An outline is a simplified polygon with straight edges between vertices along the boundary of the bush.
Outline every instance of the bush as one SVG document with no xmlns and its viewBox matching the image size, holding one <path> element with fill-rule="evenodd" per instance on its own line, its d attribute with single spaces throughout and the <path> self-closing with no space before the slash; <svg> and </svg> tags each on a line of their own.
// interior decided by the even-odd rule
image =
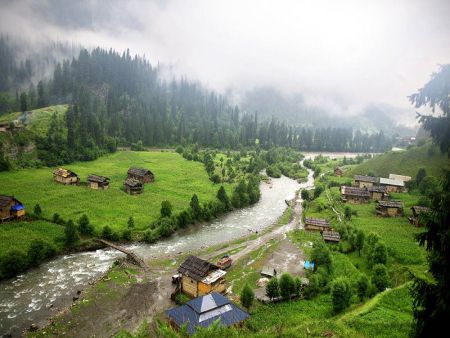
<svg viewBox="0 0 450 338">
<path fill-rule="evenodd" d="M 101 238 L 112 241 L 119 241 L 120 239 L 120 235 L 119 237 L 118 233 L 112 231 L 112 229 L 108 226 L 104 226 L 102 230 Z"/>
<path fill-rule="evenodd" d="M 30 244 L 30 247 L 28 248 L 27 255 L 27 261 L 30 266 L 36 266 L 48 257 L 54 255 L 55 251 L 55 249 L 50 245 L 42 240 L 38 239 L 34 239 Z"/>
<path fill-rule="evenodd" d="M 248 310 L 252 306 L 254 299 L 255 296 L 253 291 L 249 285 L 247 283 L 242 290 L 240 296 L 240 300 L 242 305 Z"/>
<path fill-rule="evenodd" d="M 307 201 L 308 201 L 310 197 L 309 195 L 309 191 L 305 189 L 304 188 L 301 192 L 301 196 L 302 200 Z"/>
<path fill-rule="evenodd" d="M 266 286 L 266 296 L 271 300 L 280 296 L 280 289 L 278 280 L 276 277 L 272 277 L 274 278 L 271 278 Z"/>
<path fill-rule="evenodd" d="M 131 216 L 130 216 L 127 223 L 129 229 L 133 229 L 135 226 L 134 218 Z"/>
<path fill-rule="evenodd" d="M 180 292 L 176 294 L 175 299 L 175 303 L 178 305 L 183 305 L 190 301 L 190 299 L 187 295 L 182 292 Z"/>
<path fill-rule="evenodd" d="M 274 164 L 273 165 L 269 165 L 266 170 L 267 175 L 270 177 L 276 178 L 280 178 L 281 176 L 281 172 L 278 166 Z"/>
<path fill-rule="evenodd" d="M 296 296 L 300 296 L 301 292 L 301 288 L 302 284 L 300 279 L 301 278 L 297 277 L 295 279 L 294 277 L 295 290 L 295 294 Z"/>
<path fill-rule="evenodd" d="M 40 205 L 38 204 L 37 203 L 34 207 L 34 208 L 33 212 L 36 217 L 40 217 L 42 215 L 42 211 Z"/>
<path fill-rule="evenodd" d="M 351 208 L 348 206 L 346 206 L 344 210 L 345 218 L 347 220 L 351 220 L 352 212 Z"/>
<path fill-rule="evenodd" d="M 382 242 L 379 242 L 375 244 L 373 251 L 371 255 L 371 263 L 374 264 L 386 264 L 387 260 L 387 249 L 386 245 Z"/>
<path fill-rule="evenodd" d="M 361 301 L 363 301 L 367 294 L 369 286 L 369 281 L 366 275 L 364 273 L 358 280 L 356 284 L 357 293 L 360 300 Z"/>
<path fill-rule="evenodd" d="M 306 299 L 311 299 L 318 295 L 320 291 L 320 284 L 319 279 L 315 274 L 310 274 L 309 277 L 308 275 L 309 283 L 304 290 L 304 295 Z"/>
<path fill-rule="evenodd" d="M 364 245 L 365 237 L 365 235 L 363 231 L 362 230 L 358 230 L 356 234 L 356 237 L 354 243 L 355 249 L 358 250 L 359 256 L 361 255 L 361 251 Z"/>
<path fill-rule="evenodd" d="M 71 220 L 69 220 L 66 225 L 64 230 L 65 236 L 65 243 L 67 246 L 71 246 L 75 244 L 79 239 L 79 235 L 76 227 L 73 221 Z"/>
<path fill-rule="evenodd" d="M 192 212 L 193 217 L 195 220 L 199 220 L 201 219 L 202 211 L 199 202 L 198 196 L 195 194 L 191 197 L 190 205 Z"/>
<path fill-rule="evenodd" d="M 79 234 L 92 236 L 94 233 L 94 228 L 92 224 L 90 224 L 89 220 L 87 216 L 88 215 L 83 214 L 78 221 L 78 228 L 79 232 L 81 233 Z"/>
<path fill-rule="evenodd" d="M 172 214 L 172 206 L 170 202 L 166 200 L 161 202 L 161 206 L 160 213 L 162 218 L 166 217 L 170 217 Z"/>
<path fill-rule="evenodd" d="M 352 290 L 349 281 L 347 277 L 338 277 L 332 284 L 331 291 L 331 295 L 334 313 L 339 313 L 341 312 L 350 305 L 350 300 L 352 296 Z"/>
<path fill-rule="evenodd" d="M 387 288 L 388 284 L 388 275 L 386 266 L 383 264 L 377 264 L 373 267 L 372 272 L 372 277 L 371 281 L 373 285 L 377 288 L 378 291 L 383 291 Z"/>
<path fill-rule="evenodd" d="M 221 186 L 218 191 L 217 194 L 217 198 L 222 204 L 225 211 L 228 211 L 232 209 L 231 202 L 223 186 Z"/>
<path fill-rule="evenodd" d="M 280 295 L 285 299 L 290 298 L 295 292 L 295 285 L 294 281 L 292 277 L 289 273 L 283 273 L 280 278 L 279 285 L 280 291 Z"/>
<path fill-rule="evenodd" d="M 182 146 L 178 146 L 175 151 L 179 154 L 182 154 L 184 150 Z"/>
<path fill-rule="evenodd" d="M 149 230 L 144 233 L 144 235 L 143 240 L 147 243 L 151 244 L 155 243 L 158 239 L 159 238 L 158 234 L 154 231 L 153 230 Z"/>
<path fill-rule="evenodd" d="M 122 234 L 122 236 L 123 240 L 127 241 L 131 241 L 132 239 L 132 233 L 130 229 L 125 229 Z"/>
<path fill-rule="evenodd" d="M 0 277 L 5 278 L 12 277 L 24 271 L 27 267 L 27 258 L 25 254 L 21 251 L 14 249 L 7 252 L 4 256 L 0 257 Z"/>
<path fill-rule="evenodd" d="M 320 195 L 324 190 L 323 186 L 321 185 L 316 185 L 315 189 L 314 190 L 314 199 L 318 198 Z"/>
<path fill-rule="evenodd" d="M 184 228 L 187 225 L 192 221 L 191 216 L 189 212 L 185 210 L 184 210 L 180 212 L 176 217 L 178 227 Z"/>
<path fill-rule="evenodd" d="M 325 243 L 320 241 L 318 241 L 314 243 L 311 253 L 311 259 L 315 264 L 315 269 L 316 269 L 320 266 L 326 268 L 328 272 L 330 272 L 332 267 L 331 255 L 329 250 Z"/>
</svg>

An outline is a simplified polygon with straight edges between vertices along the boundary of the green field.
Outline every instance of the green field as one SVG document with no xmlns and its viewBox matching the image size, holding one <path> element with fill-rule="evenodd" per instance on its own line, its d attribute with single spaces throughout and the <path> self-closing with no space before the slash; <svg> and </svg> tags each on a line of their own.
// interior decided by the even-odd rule
<svg viewBox="0 0 450 338">
<path fill-rule="evenodd" d="M 345 173 L 348 176 L 352 177 L 356 174 L 366 174 L 371 171 L 376 175 L 386 177 L 391 173 L 396 174 L 407 175 L 413 177 L 417 174 L 418 169 L 422 167 L 425 168 L 428 175 L 438 177 L 440 176 L 444 168 L 450 169 L 448 158 L 440 152 L 440 150 L 435 146 L 429 143 L 422 146 L 415 146 L 405 151 L 389 152 L 364 162 Z"/>
<path fill-rule="evenodd" d="M 52 182 L 52 168 L 30 169 L 0 173 L 0 194 L 13 195 L 23 203 L 31 213 L 34 204 L 39 203 L 43 211 L 43 217 L 51 218 L 54 213 L 58 213 L 65 220 L 71 219 L 76 220 L 85 213 L 98 230 L 107 224 L 115 230 L 124 229 L 127 225 L 127 221 L 130 216 L 135 218 L 136 229 L 144 229 L 159 216 L 162 201 L 167 199 L 171 202 L 176 213 L 188 207 L 190 199 L 194 193 L 198 195 L 200 202 L 206 202 L 215 198 L 219 185 L 214 185 L 209 179 L 202 163 L 184 160 L 179 154 L 170 152 L 142 152 L 122 151 L 101 158 L 91 162 L 79 162 L 65 166 L 78 174 L 82 182 L 86 182 L 87 176 L 93 173 L 109 177 L 111 181 L 109 189 L 104 191 L 91 190 L 86 185 L 74 186 L 67 186 Z M 145 185 L 144 194 L 132 196 L 125 193 L 122 189 L 127 170 L 130 166 L 146 167 L 155 174 L 156 182 Z M 224 186 L 230 191 L 230 185 Z"/>
<path fill-rule="evenodd" d="M 63 238 L 64 232 L 64 228 L 63 226 L 48 222 L 39 220 L 40 221 L 28 222 L 15 222 L 0 224 L 0 257 L 7 253 L 11 249 L 15 249 L 26 252 L 32 240 L 39 239 L 46 241 L 50 244 L 54 244 L 57 249 L 61 249 L 61 241 L 57 241 L 58 239 Z"/>
</svg>

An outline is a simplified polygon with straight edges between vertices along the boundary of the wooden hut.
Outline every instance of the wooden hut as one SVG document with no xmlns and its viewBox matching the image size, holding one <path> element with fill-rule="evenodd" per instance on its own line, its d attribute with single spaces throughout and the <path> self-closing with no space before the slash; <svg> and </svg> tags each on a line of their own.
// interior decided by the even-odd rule
<svg viewBox="0 0 450 338">
<path fill-rule="evenodd" d="M 63 184 L 78 185 L 80 181 L 80 180 L 77 174 L 72 171 L 62 168 L 57 168 L 53 173 L 53 177 L 54 181 Z"/>
<path fill-rule="evenodd" d="M 25 216 L 25 209 L 23 204 L 18 200 L 12 196 L 0 195 L 0 221 L 4 221 L 12 219 L 19 219 Z"/>
<path fill-rule="evenodd" d="M 370 198 L 373 200 L 378 201 L 387 199 L 388 195 L 387 190 L 386 192 L 386 187 L 382 186 L 373 186 L 367 189 L 368 190 L 370 194 Z"/>
<path fill-rule="evenodd" d="M 306 217 L 305 220 L 305 230 L 320 231 L 328 230 L 332 229 L 330 224 L 327 220 L 323 219 L 311 218 Z"/>
<path fill-rule="evenodd" d="M 333 231 L 323 231 L 322 234 L 322 238 L 323 238 L 325 242 L 335 243 L 339 243 L 340 241 L 340 236 L 339 232 Z"/>
<path fill-rule="evenodd" d="M 389 179 L 403 181 L 403 182 L 407 182 L 411 181 L 411 177 L 409 176 L 394 174 L 389 174 Z"/>
<path fill-rule="evenodd" d="M 201 259 L 195 256 L 189 256 L 179 267 L 178 271 L 181 275 L 181 291 L 192 297 L 198 297 L 215 291 L 221 293 L 225 291 L 225 271 L 220 269 L 215 265 L 207 261 Z"/>
<path fill-rule="evenodd" d="M 144 187 L 143 183 L 138 180 L 131 178 L 129 178 L 125 180 L 124 185 L 124 191 L 131 195 L 140 194 L 143 192 L 144 188 Z"/>
<path fill-rule="evenodd" d="M 370 198 L 370 192 L 366 189 L 356 187 L 342 186 L 341 187 L 341 197 L 343 202 L 347 202 L 357 204 L 364 203 L 368 203 L 368 202 Z"/>
<path fill-rule="evenodd" d="M 420 216 L 421 214 L 429 212 L 430 209 L 428 207 L 418 206 L 413 206 L 411 208 L 413 216 L 409 218 L 410 223 L 415 225 L 417 227 L 423 226 L 424 225 L 420 223 Z"/>
<path fill-rule="evenodd" d="M 374 185 L 378 184 L 380 178 L 376 177 L 360 175 L 355 175 L 354 178 L 355 186 L 359 187 L 360 188 L 368 188 L 373 186 Z"/>
<path fill-rule="evenodd" d="M 108 177 L 100 176 L 93 174 L 92 174 L 88 176 L 87 180 L 90 188 L 93 189 L 100 189 L 104 190 L 108 189 L 110 180 Z"/>
<path fill-rule="evenodd" d="M 393 179 L 381 178 L 380 177 L 379 185 L 385 187 L 387 192 L 389 193 L 392 192 L 403 192 L 405 189 L 405 183 L 402 181 Z"/>
<path fill-rule="evenodd" d="M 129 179 L 130 178 L 135 179 L 143 183 L 149 183 L 154 181 L 154 175 L 150 170 L 143 168 L 138 168 L 134 167 L 129 169 L 127 173 Z"/>
<path fill-rule="evenodd" d="M 334 169 L 334 176 L 341 177 L 343 174 L 343 169 L 341 167 L 337 166 Z"/>
<path fill-rule="evenodd" d="M 385 217 L 394 217 L 403 216 L 403 203 L 399 201 L 396 201 L 393 200 L 389 201 L 378 201 L 378 206 L 376 207 L 376 211 L 377 215 Z"/>
</svg>

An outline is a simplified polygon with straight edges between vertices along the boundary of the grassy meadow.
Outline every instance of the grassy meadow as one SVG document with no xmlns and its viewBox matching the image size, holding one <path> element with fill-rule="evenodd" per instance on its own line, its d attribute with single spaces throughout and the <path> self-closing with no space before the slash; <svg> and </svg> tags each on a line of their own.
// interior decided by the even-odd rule
<svg viewBox="0 0 450 338">
<path fill-rule="evenodd" d="M 80 177 L 82 182 L 86 182 L 87 176 L 93 173 L 111 178 L 109 190 L 92 190 L 83 184 L 79 186 L 66 186 L 53 182 L 52 174 L 53 168 L 27 169 L 0 173 L 0 193 L 14 196 L 25 204 L 30 213 L 37 202 L 42 208 L 44 218 L 51 218 L 54 213 L 58 213 L 64 220 L 72 219 L 76 221 L 84 212 L 93 224 L 98 230 L 107 224 L 114 230 L 121 230 L 127 227 L 127 221 L 130 216 L 134 217 L 136 230 L 144 229 L 159 216 L 162 200 L 169 200 L 173 206 L 173 212 L 176 213 L 188 207 L 191 198 L 194 193 L 198 195 L 200 202 L 206 202 L 215 198 L 219 185 L 215 185 L 210 181 L 202 163 L 184 160 L 179 154 L 170 152 L 142 152 L 120 151 L 90 162 L 77 162 L 65 167 L 77 173 Z M 145 185 L 143 194 L 131 196 L 123 192 L 123 184 L 127 171 L 130 166 L 146 167 L 155 174 L 155 182 Z M 231 186 L 224 185 L 229 191 Z"/>
</svg>

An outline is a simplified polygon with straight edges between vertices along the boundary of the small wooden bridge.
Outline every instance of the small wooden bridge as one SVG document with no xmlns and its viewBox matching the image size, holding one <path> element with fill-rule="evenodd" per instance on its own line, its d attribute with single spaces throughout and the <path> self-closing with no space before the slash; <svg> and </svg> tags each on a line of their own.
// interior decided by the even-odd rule
<svg viewBox="0 0 450 338">
<path fill-rule="evenodd" d="M 102 239 L 98 239 L 96 240 L 103 244 L 121 252 L 127 255 L 127 258 L 135 262 L 135 263 L 146 271 L 150 268 L 148 266 L 142 258 L 132 251 L 124 248 L 120 246 L 106 240 Z"/>
</svg>

